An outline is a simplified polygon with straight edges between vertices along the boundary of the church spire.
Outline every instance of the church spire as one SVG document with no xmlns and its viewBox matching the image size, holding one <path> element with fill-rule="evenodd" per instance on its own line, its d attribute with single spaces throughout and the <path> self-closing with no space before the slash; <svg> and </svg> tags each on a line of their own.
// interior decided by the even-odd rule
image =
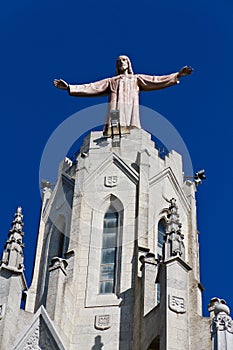
<svg viewBox="0 0 233 350">
<path fill-rule="evenodd" d="M 24 260 L 23 250 L 24 246 L 22 239 L 24 235 L 23 228 L 23 221 L 22 208 L 19 206 L 14 216 L 14 220 L 13 220 L 11 229 L 10 229 L 8 234 L 8 238 L 6 241 L 2 257 L 2 260 L 0 261 L 0 265 L 22 271 L 24 268 L 23 260 Z"/>
</svg>

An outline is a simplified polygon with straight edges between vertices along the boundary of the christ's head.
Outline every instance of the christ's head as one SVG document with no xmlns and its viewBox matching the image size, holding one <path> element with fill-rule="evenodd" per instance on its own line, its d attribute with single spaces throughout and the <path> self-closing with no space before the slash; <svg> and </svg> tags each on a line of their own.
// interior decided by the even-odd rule
<svg viewBox="0 0 233 350">
<path fill-rule="evenodd" d="M 116 67 L 116 75 L 123 74 L 133 74 L 132 67 L 130 60 L 127 56 L 123 55 L 121 55 L 117 58 Z"/>
</svg>

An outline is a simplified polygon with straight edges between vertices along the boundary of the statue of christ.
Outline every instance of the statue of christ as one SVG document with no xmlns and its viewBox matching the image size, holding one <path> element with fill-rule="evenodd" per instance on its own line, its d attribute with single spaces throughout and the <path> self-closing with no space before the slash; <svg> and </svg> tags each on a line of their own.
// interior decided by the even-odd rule
<svg viewBox="0 0 233 350">
<path fill-rule="evenodd" d="M 192 73 L 193 69 L 187 65 L 178 72 L 167 75 L 155 76 L 140 74 L 134 74 L 130 60 L 127 56 L 123 55 L 118 57 L 116 64 L 116 76 L 91 83 L 79 85 L 71 85 L 61 79 L 54 79 L 54 85 L 58 88 L 67 90 L 71 96 L 86 97 L 108 95 L 109 105 L 106 117 L 104 129 L 104 133 L 106 133 L 110 125 L 110 110 L 119 110 L 119 121 L 122 128 L 129 129 L 134 127 L 141 128 L 139 112 L 139 95 L 140 91 L 149 91 L 161 89 L 177 84 L 182 76 L 186 76 Z"/>
</svg>

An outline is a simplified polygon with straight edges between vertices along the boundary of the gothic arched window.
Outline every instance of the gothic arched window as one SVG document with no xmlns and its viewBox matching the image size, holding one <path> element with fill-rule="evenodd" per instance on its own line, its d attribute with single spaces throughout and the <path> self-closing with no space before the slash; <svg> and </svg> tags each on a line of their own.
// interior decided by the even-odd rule
<svg viewBox="0 0 233 350">
<path fill-rule="evenodd" d="M 160 260 L 163 258 L 164 254 L 164 247 L 166 232 L 166 223 L 164 218 L 163 218 L 159 221 L 158 225 L 158 229 L 157 248 L 157 252 L 158 260 Z M 160 303 L 160 294 L 161 292 L 160 283 L 157 283 L 156 290 L 156 295 L 157 303 Z"/>
<path fill-rule="evenodd" d="M 106 213 L 104 217 L 103 232 L 102 251 L 101 255 L 100 276 L 99 294 L 113 293 L 115 292 L 116 280 L 117 251 L 118 239 L 119 215 L 117 211 L 114 208 L 110 207 Z"/>
<path fill-rule="evenodd" d="M 166 227 L 165 220 L 163 219 L 161 219 L 158 224 L 158 232 L 157 249 L 158 259 L 161 259 L 163 256 L 163 248 L 165 241 Z"/>
</svg>

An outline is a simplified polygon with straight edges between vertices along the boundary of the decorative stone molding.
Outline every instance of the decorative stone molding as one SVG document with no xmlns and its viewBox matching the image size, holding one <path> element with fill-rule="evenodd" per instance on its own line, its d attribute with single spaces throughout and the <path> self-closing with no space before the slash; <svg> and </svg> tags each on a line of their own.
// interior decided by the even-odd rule
<svg viewBox="0 0 233 350">
<path fill-rule="evenodd" d="M 23 347 L 22 350 L 41 350 L 41 348 L 39 346 L 39 324 L 34 330 L 32 334 Z"/>
<path fill-rule="evenodd" d="M 219 308 L 220 304 L 223 309 L 224 305 L 223 307 L 224 304 L 226 309 L 227 308 L 226 312 L 227 312 L 228 315 L 230 311 L 227 305 L 226 306 L 226 301 L 224 299 L 220 299 L 220 298 L 215 297 L 211 299 L 209 304 L 208 307 L 208 311 L 209 311 L 211 315 L 209 316 L 211 316 L 215 315 L 216 311 Z"/>
<path fill-rule="evenodd" d="M 111 327 L 111 316 L 109 315 L 96 315 L 95 318 L 95 328 L 101 330 L 105 330 Z"/>
<path fill-rule="evenodd" d="M 171 251 L 170 249 L 171 256 L 178 256 L 176 255 L 183 256 L 184 254 L 184 245 L 183 240 L 184 236 L 179 232 L 172 232 L 169 236 L 168 242 L 170 243 Z"/>
<path fill-rule="evenodd" d="M 68 265 L 68 263 L 66 259 L 63 259 L 59 257 L 55 257 L 51 259 L 51 265 L 49 267 L 49 271 L 56 270 L 54 269 L 60 268 L 64 273 L 65 275 L 66 273 L 66 269 Z"/>
<path fill-rule="evenodd" d="M 142 270 L 145 264 L 158 265 L 158 259 L 155 258 L 155 254 L 151 252 L 147 252 L 145 255 L 141 255 L 139 258 L 139 259 L 141 263 L 142 264 L 140 269 Z"/>
<path fill-rule="evenodd" d="M 185 302 L 184 298 L 171 295 L 169 295 L 169 306 L 170 310 L 171 310 L 177 313 L 185 313 L 186 311 Z"/>
<path fill-rule="evenodd" d="M 228 332 L 233 334 L 233 322 L 231 317 L 225 313 L 223 312 L 220 313 L 212 319 L 211 328 L 211 333 L 212 335 L 218 331 L 228 331 Z"/>
<path fill-rule="evenodd" d="M 82 198 L 83 197 L 83 193 L 81 192 L 76 193 L 74 194 L 74 198 L 78 199 L 76 198 Z"/>
<path fill-rule="evenodd" d="M 5 303 L 3 304 L 1 304 L 0 307 L 0 320 L 4 317 L 5 313 L 5 309 L 6 307 Z"/>
<path fill-rule="evenodd" d="M 184 260 L 185 252 L 185 248 L 183 240 L 184 240 L 184 236 L 181 232 L 181 229 L 182 225 L 180 222 L 179 218 L 178 207 L 176 203 L 176 199 L 172 198 L 169 202 L 170 202 L 170 206 L 167 210 L 166 233 L 165 254 L 165 258 L 167 259 L 173 256 L 179 256 L 183 258 Z"/>
<path fill-rule="evenodd" d="M 211 329 L 211 333 L 212 337 L 217 331 L 226 331 L 232 334 L 233 334 L 233 321 L 231 317 L 230 316 L 230 310 L 228 306 L 226 304 L 225 300 L 217 298 L 212 298 L 209 305 L 209 311 L 214 311 L 214 315 L 216 315 L 212 318 Z"/>
<path fill-rule="evenodd" d="M 54 325 L 46 311 L 42 305 L 34 315 L 30 322 L 25 329 L 22 323 L 23 332 L 19 335 L 17 337 L 12 347 L 8 349 L 15 350 L 68 350 L 64 345 Z"/>
</svg>

